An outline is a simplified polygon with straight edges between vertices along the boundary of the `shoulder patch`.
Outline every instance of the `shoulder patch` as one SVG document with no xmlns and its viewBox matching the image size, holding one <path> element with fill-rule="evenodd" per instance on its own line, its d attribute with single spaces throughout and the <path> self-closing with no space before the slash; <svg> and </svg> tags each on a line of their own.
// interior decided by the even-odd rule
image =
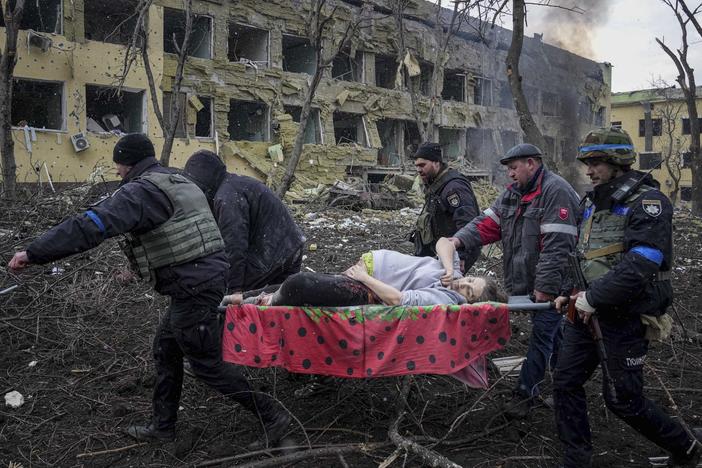
<svg viewBox="0 0 702 468">
<path fill-rule="evenodd" d="M 460 195 L 455 192 L 450 194 L 447 197 L 447 202 L 453 207 L 458 207 L 460 204 Z"/>
<path fill-rule="evenodd" d="M 642 206 L 645 213 L 652 217 L 657 217 L 661 214 L 662 210 L 662 205 L 660 200 L 644 199 L 642 201 Z"/>
<path fill-rule="evenodd" d="M 568 219 L 569 215 L 569 211 L 567 207 L 560 207 L 559 210 L 559 218 L 564 221 Z"/>
</svg>

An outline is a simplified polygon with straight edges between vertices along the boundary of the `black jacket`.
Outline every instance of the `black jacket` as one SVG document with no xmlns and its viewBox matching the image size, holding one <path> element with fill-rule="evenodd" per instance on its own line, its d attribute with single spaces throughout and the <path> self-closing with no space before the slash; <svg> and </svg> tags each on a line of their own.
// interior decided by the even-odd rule
<svg viewBox="0 0 702 468">
<path fill-rule="evenodd" d="M 195 153 L 186 164 L 185 173 L 205 193 L 224 240 L 226 253 L 230 266 L 228 277 L 228 290 L 233 291 L 243 291 L 257 289 L 267 285 L 268 279 L 276 276 L 299 256 L 305 239 L 283 202 L 265 185 L 259 181 L 250 177 L 227 173 L 225 164 L 213 153 L 202 156 Z"/>
<path fill-rule="evenodd" d="M 52 228 L 28 246 L 27 251 L 30 262 L 39 264 L 43 264 L 94 248 L 106 239 L 130 232 L 134 234 L 142 234 L 155 228 L 167 221 L 173 214 L 173 208 L 167 196 L 149 181 L 134 179 L 148 171 L 169 172 L 173 171 L 159 165 L 155 158 L 147 158 L 136 164 L 120 185 L 119 189 L 109 197 L 92 206 L 85 213 L 71 217 Z M 188 263 L 157 269 L 155 289 L 162 294 L 177 297 L 189 297 L 211 287 L 222 288 L 227 267 L 227 263 L 224 252 L 218 252 Z"/>
<path fill-rule="evenodd" d="M 643 184 L 650 189 L 631 203 L 626 213 L 624 236 L 624 253 L 621 261 L 610 271 L 590 284 L 586 293 L 588 302 L 600 312 L 601 320 L 614 319 L 632 314 L 662 315 L 672 302 L 673 294 L 670 279 L 661 281 L 655 279 L 661 272 L 671 272 L 673 256 L 672 235 L 673 208 L 668 198 L 658 190 L 658 183 L 648 174 Z M 632 171 L 607 184 L 597 186 L 585 196 L 591 200 L 598 211 L 613 208 L 612 195 L 620 186 L 632 178 L 639 178 L 643 176 L 640 172 Z M 651 206 L 656 208 L 652 210 L 646 210 Z"/>
</svg>

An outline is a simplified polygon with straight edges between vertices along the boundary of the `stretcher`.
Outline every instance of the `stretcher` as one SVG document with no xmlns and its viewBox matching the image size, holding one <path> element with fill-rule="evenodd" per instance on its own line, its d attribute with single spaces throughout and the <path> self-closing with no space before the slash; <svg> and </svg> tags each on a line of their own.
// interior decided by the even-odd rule
<svg viewBox="0 0 702 468">
<path fill-rule="evenodd" d="M 226 307 L 222 348 L 225 361 L 245 366 L 262 368 L 279 366 L 291 372 L 353 378 L 370 378 L 417 374 L 431 374 L 450 375 L 473 387 L 487 388 L 485 355 L 506 346 L 510 336 L 509 311 L 545 309 L 547 305 L 531 303 L 527 298 L 517 298 L 506 304 L 489 302 L 467 305 L 393 306 L 372 305 L 344 307 L 306 307 L 238 305 Z"/>
</svg>

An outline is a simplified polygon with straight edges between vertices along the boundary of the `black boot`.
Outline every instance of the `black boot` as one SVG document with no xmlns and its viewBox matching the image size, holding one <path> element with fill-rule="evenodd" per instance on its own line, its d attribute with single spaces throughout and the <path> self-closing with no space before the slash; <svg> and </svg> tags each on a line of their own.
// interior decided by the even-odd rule
<svg viewBox="0 0 702 468">
<path fill-rule="evenodd" d="M 258 414 L 263 426 L 263 433 L 261 439 L 252 443 L 248 447 L 249 450 L 259 450 L 265 448 L 278 447 L 286 434 L 291 420 L 289 413 L 270 397 L 266 395 L 258 394 L 255 397 Z"/>
<path fill-rule="evenodd" d="M 694 428 L 692 431 L 695 438 L 686 452 L 681 454 L 673 454 L 669 460 L 669 466 L 674 467 L 697 467 L 702 458 L 702 428 Z"/>
<path fill-rule="evenodd" d="M 174 428 L 162 430 L 163 429 L 156 429 L 152 422 L 146 426 L 132 425 L 127 428 L 127 434 L 139 441 L 146 441 L 151 442 L 155 441 L 170 442 L 175 440 L 175 430 Z"/>
</svg>

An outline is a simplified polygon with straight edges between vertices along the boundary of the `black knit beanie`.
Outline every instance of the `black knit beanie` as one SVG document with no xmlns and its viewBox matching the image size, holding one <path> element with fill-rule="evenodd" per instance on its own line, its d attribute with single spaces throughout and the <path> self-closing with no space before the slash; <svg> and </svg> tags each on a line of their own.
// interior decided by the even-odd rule
<svg viewBox="0 0 702 468">
<path fill-rule="evenodd" d="M 438 162 L 442 162 L 442 155 L 441 146 L 437 143 L 429 142 L 425 142 L 420 145 L 417 150 L 414 156 L 414 159 L 422 158 L 431 161 Z"/>
<path fill-rule="evenodd" d="M 199 150 L 192 155 L 186 163 L 183 172 L 189 178 L 205 193 L 208 199 L 212 199 L 222 181 L 226 175 L 226 165 L 214 152 L 206 150 Z"/>
<path fill-rule="evenodd" d="M 133 166 L 140 161 L 148 157 L 155 157 L 155 153 L 153 144 L 146 135 L 139 133 L 132 133 L 126 135 L 119 139 L 114 148 L 113 153 L 113 162 L 128 166 Z"/>
</svg>

